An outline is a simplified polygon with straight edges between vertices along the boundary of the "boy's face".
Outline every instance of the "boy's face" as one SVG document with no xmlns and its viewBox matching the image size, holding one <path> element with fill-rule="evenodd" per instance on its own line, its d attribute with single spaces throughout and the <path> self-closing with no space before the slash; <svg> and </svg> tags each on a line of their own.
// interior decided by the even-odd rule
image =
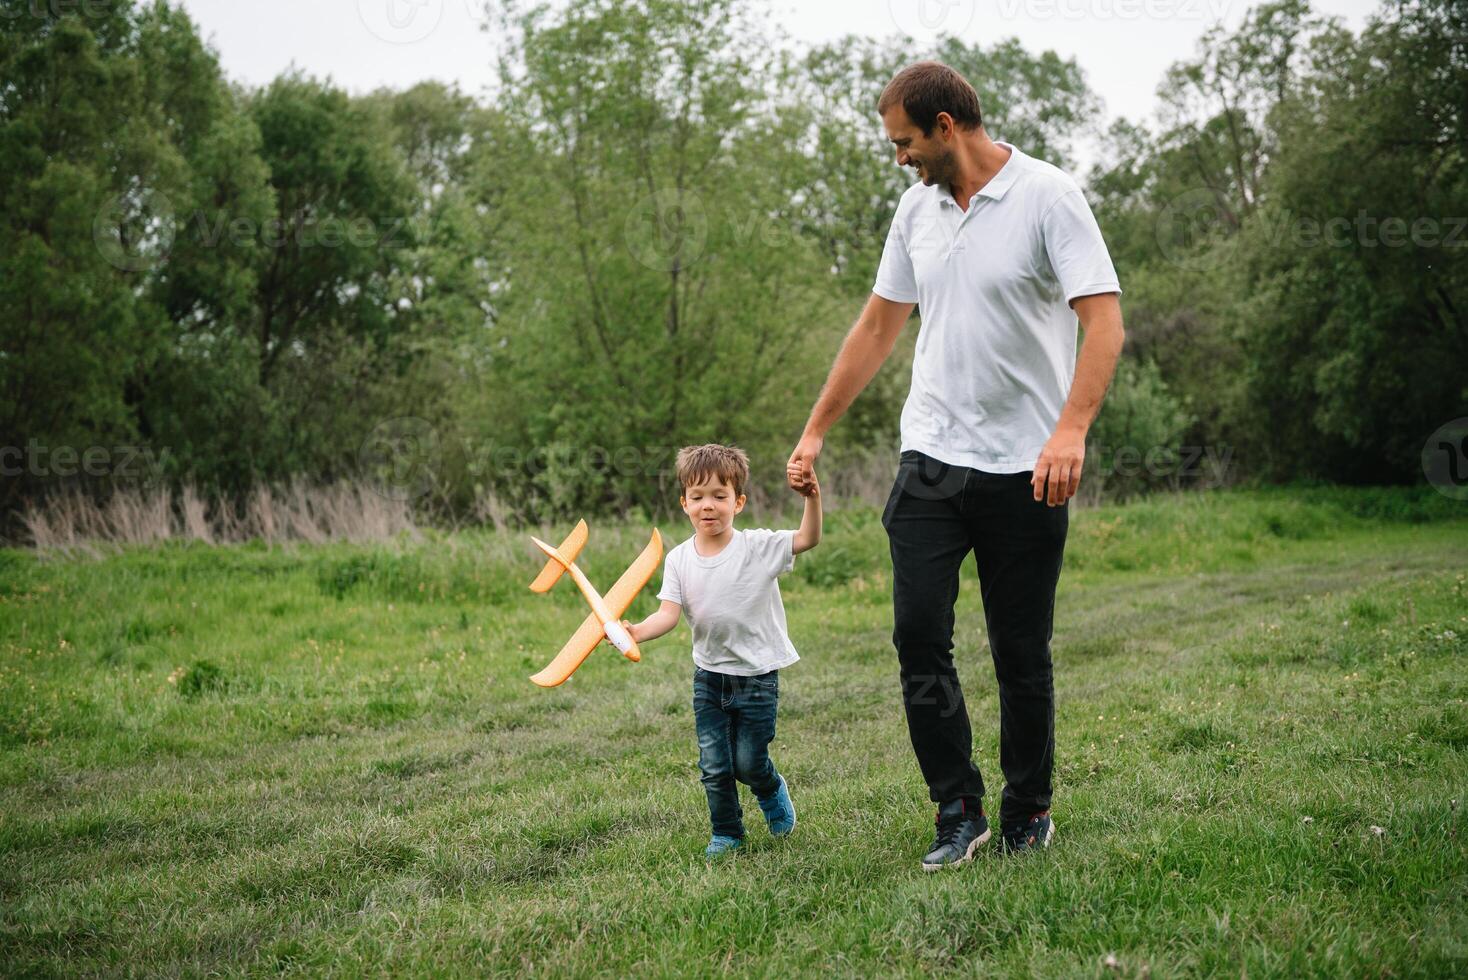
<svg viewBox="0 0 1468 980">
<path fill-rule="evenodd" d="M 734 516 L 742 511 L 746 501 L 745 494 L 735 495 L 733 487 L 724 482 L 717 476 L 710 476 L 697 483 L 686 486 L 680 502 L 697 533 L 712 537 L 721 537 L 731 528 Z"/>
</svg>

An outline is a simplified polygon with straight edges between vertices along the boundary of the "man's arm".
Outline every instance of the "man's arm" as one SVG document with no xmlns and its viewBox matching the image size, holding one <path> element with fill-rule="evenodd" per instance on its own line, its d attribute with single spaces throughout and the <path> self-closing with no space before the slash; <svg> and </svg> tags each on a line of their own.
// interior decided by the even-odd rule
<svg viewBox="0 0 1468 980">
<path fill-rule="evenodd" d="M 813 465 L 823 446 L 825 434 L 844 413 L 870 381 L 891 352 L 897 337 L 913 311 L 915 304 L 893 302 L 873 293 L 844 340 L 827 380 L 813 409 L 802 436 L 787 465 L 787 475 L 791 487 L 804 495 L 815 485 Z"/>
<path fill-rule="evenodd" d="M 1113 374 L 1125 339 L 1118 293 L 1103 293 L 1076 298 L 1072 305 L 1084 331 L 1084 340 L 1078 357 L 1075 378 L 1055 431 L 1039 455 L 1032 478 L 1035 500 L 1045 499 L 1048 506 L 1060 506 L 1076 493 L 1084 461 L 1086 436 L 1097 414 Z"/>
</svg>

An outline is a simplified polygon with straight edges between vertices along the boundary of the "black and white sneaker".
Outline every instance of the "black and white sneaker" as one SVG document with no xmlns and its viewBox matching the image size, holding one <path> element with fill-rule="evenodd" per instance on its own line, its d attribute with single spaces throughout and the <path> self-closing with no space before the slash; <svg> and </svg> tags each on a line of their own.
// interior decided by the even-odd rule
<svg viewBox="0 0 1468 980">
<path fill-rule="evenodd" d="M 941 804 L 936 817 L 937 832 L 929 853 L 922 859 L 922 870 L 935 871 L 947 867 L 955 867 L 969 862 L 978 850 L 992 835 L 981 805 L 968 810 L 961 798 Z"/>
<path fill-rule="evenodd" d="M 1018 824 L 1005 828 L 1003 832 L 1003 851 L 1008 854 L 1018 854 L 1047 848 L 1054 836 L 1054 825 L 1048 809 L 1033 815 L 1023 824 Z"/>
</svg>

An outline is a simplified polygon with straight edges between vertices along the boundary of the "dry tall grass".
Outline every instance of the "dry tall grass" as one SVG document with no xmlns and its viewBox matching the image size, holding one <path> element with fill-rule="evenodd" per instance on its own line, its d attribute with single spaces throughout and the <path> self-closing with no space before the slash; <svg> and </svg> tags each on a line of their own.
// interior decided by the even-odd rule
<svg viewBox="0 0 1468 980">
<path fill-rule="evenodd" d="M 262 540 L 268 543 L 387 540 L 405 532 L 418 534 L 409 502 L 388 498 L 361 484 L 343 483 L 322 486 L 296 481 L 282 488 L 258 487 L 237 507 L 221 496 L 206 500 L 192 485 L 175 494 L 170 488 L 119 488 L 100 501 L 76 489 L 51 495 L 42 502 L 27 503 L 20 520 L 31 545 L 40 551 L 98 555 L 106 545 L 154 543 L 171 540 L 196 540 L 211 544 Z"/>
<path fill-rule="evenodd" d="M 26 504 L 19 517 L 26 541 L 38 551 L 98 555 L 108 546 L 191 540 L 213 545 L 260 540 L 266 543 L 391 540 L 406 531 L 416 538 L 420 529 L 410 502 L 387 497 L 360 483 L 313 484 L 300 479 L 281 487 L 259 486 L 237 505 L 219 496 L 207 498 L 189 484 L 176 493 L 166 487 L 120 488 L 101 499 L 74 488 Z M 895 460 L 886 454 L 850 457 L 819 471 L 825 508 L 831 512 L 852 506 L 884 506 L 895 474 Z M 798 521 L 803 503 L 781 483 L 774 485 L 753 484 L 749 489 L 748 520 L 770 523 Z M 546 527 L 545 520 L 521 511 L 490 491 L 482 491 L 469 511 L 468 525 L 492 526 L 498 532 L 524 527 Z M 1097 476 L 1085 479 L 1073 505 L 1087 508 L 1099 502 L 1103 481 Z"/>
</svg>

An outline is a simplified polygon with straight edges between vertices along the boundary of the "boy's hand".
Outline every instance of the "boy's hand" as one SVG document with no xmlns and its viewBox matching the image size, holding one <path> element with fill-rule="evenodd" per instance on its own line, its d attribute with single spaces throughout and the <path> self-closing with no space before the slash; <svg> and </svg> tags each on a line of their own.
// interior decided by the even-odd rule
<svg viewBox="0 0 1468 980">
<path fill-rule="evenodd" d="M 627 631 L 634 641 L 639 643 L 643 640 L 639 634 L 638 627 L 627 620 L 622 620 L 621 624 Z"/>
<path fill-rule="evenodd" d="M 823 438 L 812 435 L 802 437 L 787 463 L 787 480 L 791 488 L 805 496 L 810 496 L 810 489 L 815 486 L 814 464 L 823 447 Z"/>
<path fill-rule="evenodd" d="M 802 475 L 800 468 L 793 464 L 787 470 L 787 480 L 792 488 L 802 496 L 807 498 L 819 495 L 820 490 L 817 476 L 813 468 L 809 468 Z"/>
</svg>

